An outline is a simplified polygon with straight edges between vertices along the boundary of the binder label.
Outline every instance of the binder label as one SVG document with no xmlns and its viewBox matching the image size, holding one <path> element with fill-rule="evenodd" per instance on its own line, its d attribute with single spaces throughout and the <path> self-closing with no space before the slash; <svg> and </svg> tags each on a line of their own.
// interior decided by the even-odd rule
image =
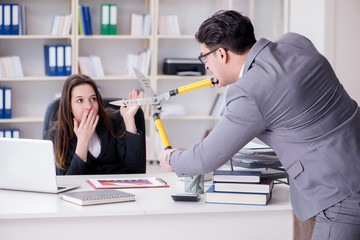
<svg viewBox="0 0 360 240">
<path fill-rule="evenodd" d="M 56 65 L 56 52 L 55 47 L 51 46 L 53 47 L 49 47 L 49 65 L 50 67 L 54 67 L 55 69 Z"/>
<path fill-rule="evenodd" d="M 9 5 L 5 5 L 4 8 L 4 26 L 9 29 L 10 29 L 11 20 L 10 15 L 11 17 L 11 6 Z"/>
<path fill-rule="evenodd" d="M 102 5 L 102 19 L 101 24 L 104 25 L 108 25 L 109 23 L 109 5 Z"/>
<path fill-rule="evenodd" d="M 64 50 L 63 46 L 57 46 L 57 66 L 59 67 L 63 67 L 64 65 Z"/>
<path fill-rule="evenodd" d="M 18 10 L 19 6 L 16 4 L 14 5 L 12 5 L 12 22 L 13 26 L 17 25 L 19 24 L 18 20 L 19 14 L 19 8 Z"/>
<path fill-rule="evenodd" d="M 11 89 L 5 89 L 5 108 L 6 110 L 11 109 Z"/>
<path fill-rule="evenodd" d="M 111 5 L 110 8 L 110 25 L 116 25 L 117 23 L 117 5 Z"/>
</svg>

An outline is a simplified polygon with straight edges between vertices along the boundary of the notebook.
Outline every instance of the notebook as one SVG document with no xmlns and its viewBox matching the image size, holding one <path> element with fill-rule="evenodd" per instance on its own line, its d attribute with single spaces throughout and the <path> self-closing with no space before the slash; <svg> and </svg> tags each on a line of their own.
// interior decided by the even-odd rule
<svg viewBox="0 0 360 240">
<path fill-rule="evenodd" d="M 108 190 L 100 190 L 84 191 L 65 193 L 61 196 L 63 200 L 64 200 L 80 205 L 84 206 L 102 204 L 116 203 L 125 202 L 130 202 L 135 201 L 135 195 L 130 193 L 123 192 L 123 191 L 107 189 Z"/>
<path fill-rule="evenodd" d="M 76 186 L 57 186 L 54 151 L 53 150 L 53 143 L 49 140 L 22 139 L 22 138 L 17 139 L 13 138 L 0 138 L 0 188 L 5 189 L 30 191 L 52 193 L 57 193 L 66 191 L 78 187 Z"/>
</svg>

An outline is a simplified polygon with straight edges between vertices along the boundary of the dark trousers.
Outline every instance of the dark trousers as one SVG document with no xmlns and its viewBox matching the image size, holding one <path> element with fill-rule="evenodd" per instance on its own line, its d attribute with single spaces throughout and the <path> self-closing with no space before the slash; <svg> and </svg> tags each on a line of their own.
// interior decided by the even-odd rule
<svg viewBox="0 0 360 240">
<path fill-rule="evenodd" d="M 312 240 L 360 240 L 360 192 L 348 196 L 349 197 L 338 203 L 328 208 L 316 215 L 314 229 L 312 236 Z"/>
</svg>

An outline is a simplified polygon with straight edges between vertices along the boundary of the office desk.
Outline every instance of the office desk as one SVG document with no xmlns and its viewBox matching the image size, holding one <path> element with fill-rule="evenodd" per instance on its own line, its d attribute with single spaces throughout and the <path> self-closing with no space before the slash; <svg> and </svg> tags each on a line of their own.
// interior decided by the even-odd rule
<svg viewBox="0 0 360 240">
<path fill-rule="evenodd" d="M 0 240 L 27 239 L 50 239 L 54 240 L 83 239 L 176 239 L 215 239 L 219 240 L 228 239 L 266 239 L 287 240 L 292 239 L 292 211 L 288 186 L 281 184 L 274 187 L 272 201 L 266 206 L 257 206 L 214 204 L 206 204 L 204 194 L 200 202 L 175 202 L 170 198 L 171 193 L 183 192 L 183 182 L 179 181 L 174 173 L 146 174 L 146 176 L 160 177 L 169 183 L 170 188 L 132 189 L 123 190 L 137 195 L 135 202 L 90 206 L 80 206 L 60 199 L 61 194 L 49 194 L 4 190 L 0 190 Z M 94 189 L 85 181 L 90 178 L 98 178 L 102 176 L 59 176 L 57 182 L 67 184 L 79 184 L 81 187 L 72 191 L 89 190 Z M 121 177 L 114 175 L 108 175 L 105 177 Z"/>
</svg>

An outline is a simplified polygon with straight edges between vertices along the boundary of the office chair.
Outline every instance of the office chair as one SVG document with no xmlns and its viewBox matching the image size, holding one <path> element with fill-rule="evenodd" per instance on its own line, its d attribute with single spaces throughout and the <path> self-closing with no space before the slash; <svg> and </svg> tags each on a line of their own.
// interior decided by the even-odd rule
<svg viewBox="0 0 360 240">
<path fill-rule="evenodd" d="M 43 125 L 42 139 L 46 139 L 46 135 L 48 130 L 51 126 L 54 121 L 57 120 L 57 114 L 59 106 L 60 100 L 61 99 L 57 98 L 48 105 L 45 113 Z M 145 121 L 144 114 L 141 108 L 139 108 L 139 109 L 135 115 L 135 123 L 137 127 L 137 129 L 143 133 L 143 140 L 145 144 Z M 119 108 L 118 106 L 111 105 L 110 102 L 118 100 L 120 100 L 120 98 L 103 98 L 105 108 L 110 107 L 116 110 L 120 109 Z M 145 173 L 146 171 L 146 154 L 144 154 L 143 158 L 138 160 L 145 163 L 143 167 L 136 173 Z M 146 153 L 146 149 L 144 149 L 144 153 Z M 121 117 L 120 114 L 119 112 L 119 117 Z"/>
</svg>

